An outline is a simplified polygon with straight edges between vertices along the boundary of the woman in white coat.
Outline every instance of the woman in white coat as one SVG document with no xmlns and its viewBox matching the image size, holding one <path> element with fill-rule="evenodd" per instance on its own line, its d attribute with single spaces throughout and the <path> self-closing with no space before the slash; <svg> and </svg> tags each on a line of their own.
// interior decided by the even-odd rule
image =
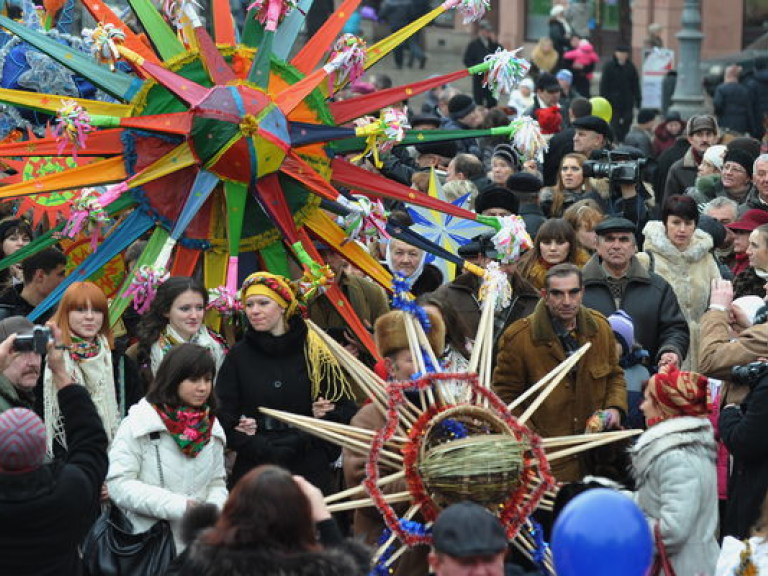
<svg viewBox="0 0 768 576">
<path fill-rule="evenodd" d="M 165 355 L 146 397 L 133 407 L 118 429 L 109 453 L 110 463 L 107 484 L 112 501 L 124 511 L 133 523 L 135 532 L 144 532 L 160 519 L 169 520 L 178 553 L 184 548 L 181 538 L 181 520 L 186 510 L 202 503 L 211 503 L 221 507 L 227 498 L 224 459 L 225 434 L 213 412 L 216 403 L 211 388 L 215 375 L 215 361 L 208 350 L 195 344 L 181 344 L 173 348 Z"/>
<path fill-rule="evenodd" d="M 716 445 L 713 429 L 707 417 L 707 378 L 692 372 L 680 372 L 673 368 L 653 376 L 649 381 L 640 407 L 645 416 L 648 427 L 631 450 L 633 475 L 636 483 L 636 501 L 648 520 L 651 530 L 657 525 L 671 565 L 678 576 L 710 576 L 714 573 L 719 551 L 715 536 L 718 523 L 718 502 L 716 468 Z"/>
</svg>

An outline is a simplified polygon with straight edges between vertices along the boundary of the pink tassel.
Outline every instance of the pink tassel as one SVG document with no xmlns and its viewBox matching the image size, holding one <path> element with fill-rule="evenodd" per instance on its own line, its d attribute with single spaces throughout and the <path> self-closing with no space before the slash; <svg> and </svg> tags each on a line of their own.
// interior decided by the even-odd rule
<svg viewBox="0 0 768 576">
<path fill-rule="evenodd" d="M 135 310 L 140 314 L 144 314 L 149 310 L 150 306 L 156 295 L 157 288 L 167 279 L 168 275 L 165 269 L 161 267 L 147 266 L 142 266 L 133 271 L 134 277 L 124 294 L 124 298 L 133 298 L 134 306 Z"/>
</svg>

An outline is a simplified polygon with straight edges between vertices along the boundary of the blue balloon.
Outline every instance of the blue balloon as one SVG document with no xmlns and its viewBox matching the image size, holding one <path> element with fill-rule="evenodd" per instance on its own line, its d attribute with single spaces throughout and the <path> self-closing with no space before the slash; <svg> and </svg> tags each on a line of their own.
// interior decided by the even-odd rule
<svg viewBox="0 0 768 576">
<path fill-rule="evenodd" d="M 616 491 L 602 488 L 585 491 L 567 504 L 555 522 L 551 545 L 557 576 L 644 576 L 651 564 L 653 552 L 652 536 L 648 523 L 638 506 L 628 497 Z"/>
</svg>

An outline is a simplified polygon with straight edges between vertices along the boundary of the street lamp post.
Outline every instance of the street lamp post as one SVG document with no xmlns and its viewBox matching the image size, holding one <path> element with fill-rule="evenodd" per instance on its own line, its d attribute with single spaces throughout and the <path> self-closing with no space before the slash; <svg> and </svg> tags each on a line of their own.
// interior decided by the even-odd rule
<svg viewBox="0 0 768 576">
<path fill-rule="evenodd" d="M 701 55 L 701 44 L 704 36 L 701 31 L 701 13 L 699 0 L 685 0 L 681 19 L 682 29 L 676 34 L 679 44 L 678 64 L 677 69 L 678 73 L 671 109 L 679 112 L 683 118 L 703 112 L 705 101 L 703 91 L 700 65 Z"/>
</svg>

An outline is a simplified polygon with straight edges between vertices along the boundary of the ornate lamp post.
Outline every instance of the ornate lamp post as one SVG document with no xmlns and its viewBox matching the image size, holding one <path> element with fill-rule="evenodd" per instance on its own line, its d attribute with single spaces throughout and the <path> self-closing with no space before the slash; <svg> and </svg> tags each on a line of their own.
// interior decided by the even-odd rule
<svg viewBox="0 0 768 576">
<path fill-rule="evenodd" d="M 678 64 L 677 69 L 678 73 L 676 85 L 672 100 L 672 109 L 678 111 L 685 118 L 704 111 L 704 98 L 700 66 L 701 46 L 703 35 L 701 31 L 701 21 L 700 0 L 685 0 L 681 19 L 682 29 L 676 34 L 679 44 Z"/>
</svg>

